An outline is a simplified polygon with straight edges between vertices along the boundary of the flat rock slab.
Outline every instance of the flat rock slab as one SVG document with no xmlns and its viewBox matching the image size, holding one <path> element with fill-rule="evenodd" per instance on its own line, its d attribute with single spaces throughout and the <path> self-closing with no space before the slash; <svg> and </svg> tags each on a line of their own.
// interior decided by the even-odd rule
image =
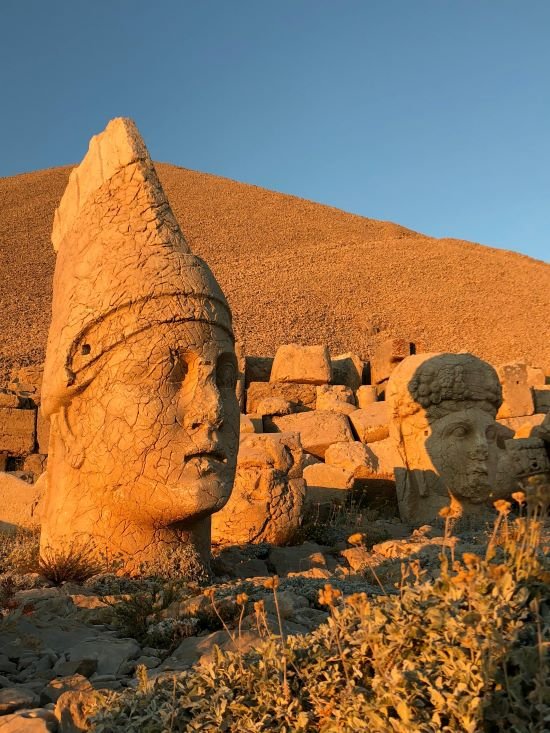
<svg viewBox="0 0 550 733">
<path fill-rule="evenodd" d="M 315 384 L 326 384 L 332 381 L 332 370 L 329 352 L 327 346 L 305 346 L 297 344 L 281 345 L 277 350 L 271 371 L 270 382 L 293 382 Z"/>
<path fill-rule="evenodd" d="M 273 423 L 280 432 L 299 432 L 303 450 L 318 457 L 323 458 L 328 447 L 333 443 L 353 440 L 353 436 L 347 416 L 342 414 L 324 411 L 314 411 L 273 418 Z"/>
</svg>

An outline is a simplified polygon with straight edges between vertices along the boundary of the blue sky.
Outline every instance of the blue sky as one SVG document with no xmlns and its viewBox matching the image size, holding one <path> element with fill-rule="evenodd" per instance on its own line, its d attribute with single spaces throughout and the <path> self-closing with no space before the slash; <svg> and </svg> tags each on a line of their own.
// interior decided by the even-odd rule
<svg viewBox="0 0 550 733">
<path fill-rule="evenodd" d="M 550 261 L 549 215 L 550 185 L 550 0 L 137 0 L 1 0 L 0 7 L 0 176 L 76 162 L 83 156 L 90 136 L 102 129 L 111 117 L 122 115 L 134 117 L 154 158 L 308 198 L 370 217 L 389 220 L 435 236 L 451 236 L 515 250 Z"/>
</svg>

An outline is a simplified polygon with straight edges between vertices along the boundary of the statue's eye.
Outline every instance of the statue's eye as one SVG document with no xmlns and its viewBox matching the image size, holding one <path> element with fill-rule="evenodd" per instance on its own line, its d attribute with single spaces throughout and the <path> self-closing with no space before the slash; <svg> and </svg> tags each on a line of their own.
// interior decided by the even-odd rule
<svg viewBox="0 0 550 733">
<path fill-rule="evenodd" d="M 219 389 L 230 389 L 234 390 L 236 386 L 237 376 L 237 370 L 234 358 L 222 356 L 218 362 L 216 369 L 216 383 Z"/>
<path fill-rule="evenodd" d="M 170 370 L 168 376 L 168 382 L 179 384 L 183 382 L 188 372 L 188 365 L 184 358 L 181 356 L 177 350 L 170 350 Z"/>
<path fill-rule="evenodd" d="M 462 438 L 466 437 L 468 431 L 467 430 L 465 426 L 461 425 L 459 425 L 454 428 L 451 433 L 453 437 L 458 438 Z"/>
</svg>

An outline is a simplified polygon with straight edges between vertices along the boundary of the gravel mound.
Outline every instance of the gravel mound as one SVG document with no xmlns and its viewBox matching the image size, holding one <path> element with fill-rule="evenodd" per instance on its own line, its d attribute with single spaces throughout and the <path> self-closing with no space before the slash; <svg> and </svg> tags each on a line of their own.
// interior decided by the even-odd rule
<svg viewBox="0 0 550 733">
<path fill-rule="evenodd" d="M 204 257 L 216 275 L 232 307 L 238 335 L 247 354 L 272 355 L 280 344 L 296 341 L 306 344 L 327 343 L 334 354 L 352 349 L 366 359 L 376 342 L 395 335 L 422 342 L 424 350 L 471 351 L 495 364 L 517 359 L 550 369 L 550 341 L 547 334 L 550 315 L 550 265 L 519 254 L 458 240 L 431 238 L 391 223 L 368 219 L 288 195 L 161 163 L 156 167 L 176 215 L 194 252 Z M 34 363 L 43 359 L 49 321 L 54 256 L 49 239 L 54 210 L 65 188 L 71 168 L 67 166 L 0 179 L 0 352 L 4 362 Z"/>
</svg>

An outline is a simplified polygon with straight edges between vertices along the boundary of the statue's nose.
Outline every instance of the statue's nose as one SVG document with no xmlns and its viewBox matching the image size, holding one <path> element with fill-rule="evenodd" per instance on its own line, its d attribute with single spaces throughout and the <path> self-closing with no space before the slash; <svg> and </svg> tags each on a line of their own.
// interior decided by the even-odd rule
<svg viewBox="0 0 550 733">
<path fill-rule="evenodd" d="M 198 380 L 191 403 L 185 406 L 183 415 L 184 425 L 192 430 L 197 430 L 201 428 L 217 429 L 221 428 L 223 421 L 223 413 L 221 396 L 213 378 L 209 377 L 207 378 Z"/>
<path fill-rule="evenodd" d="M 486 438 L 487 437 L 479 433 L 476 437 L 475 444 L 471 447 L 473 448 L 469 451 L 469 455 L 472 460 L 483 461 L 487 461 L 489 457 L 488 443 Z"/>
</svg>

